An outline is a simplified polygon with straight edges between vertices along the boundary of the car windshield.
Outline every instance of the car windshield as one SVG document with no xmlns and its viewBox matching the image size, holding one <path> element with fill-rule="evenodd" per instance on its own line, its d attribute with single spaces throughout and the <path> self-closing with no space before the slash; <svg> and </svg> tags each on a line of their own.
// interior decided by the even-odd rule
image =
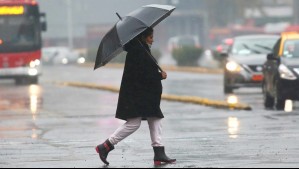
<svg viewBox="0 0 299 169">
<path fill-rule="evenodd" d="M 288 58 L 299 58 L 299 39 L 297 40 L 289 40 L 285 42 L 284 46 L 283 57 Z"/>
<path fill-rule="evenodd" d="M 267 54 L 272 51 L 273 48 L 278 38 L 256 38 L 254 39 L 239 39 L 235 40 L 235 42 L 232 48 L 232 52 L 234 55 L 245 56 L 253 54 Z"/>
</svg>

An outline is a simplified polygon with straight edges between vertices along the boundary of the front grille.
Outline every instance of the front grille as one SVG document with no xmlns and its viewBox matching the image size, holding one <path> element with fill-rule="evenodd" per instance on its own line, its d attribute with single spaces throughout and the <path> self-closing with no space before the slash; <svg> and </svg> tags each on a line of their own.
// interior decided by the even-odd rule
<svg viewBox="0 0 299 169">
<path fill-rule="evenodd" d="M 260 65 L 249 65 L 248 67 L 254 72 L 262 72 L 263 71 L 263 67 Z"/>
</svg>

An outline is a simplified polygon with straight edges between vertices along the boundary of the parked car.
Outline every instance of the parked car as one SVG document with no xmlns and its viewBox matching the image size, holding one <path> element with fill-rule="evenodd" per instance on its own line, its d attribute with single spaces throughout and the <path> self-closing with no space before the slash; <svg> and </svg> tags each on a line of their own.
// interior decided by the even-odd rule
<svg viewBox="0 0 299 169">
<path fill-rule="evenodd" d="M 233 43 L 233 39 L 232 38 L 228 38 L 223 40 L 220 42 L 222 43 L 217 46 L 216 47 L 216 51 L 219 53 L 223 53 L 227 52 L 230 47 Z"/>
<path fill-rule="evenodd" d="M 200 41 L 198 36 L 192 35 L 186 35 L 182 36 L 178 36 L 170 38 L 168 42 L 168 49 L 171 54 L 175 48 L 176 49 L 187 46 L 189 47 L 192 46 L 190 47 L 200 48 Z"/>
<path fill-rule="evenodd" d="M 243 87 L 261 87 L 263 79 L 263 67 L 262 67 L 268 53 L 271 52 L 275 43 L 280 37 L 276 35 L 249 35 L 247 36 L 238 36 L 233 39 L 233 44 L 228 51 L 229 52 L 221 55 L 226 58 L 224 66 L 224 93 L 226 94 L 233 93 L 233 90 Z"/>
<path fill-rule="evenodd" d="M 224 53 L 228 53 L 228 51 L 233 44 L 233 39 L 231 38 L 225 38 L 227 39 L 223 39 L 220 44 L 214 47 L 212 53 L 213 51 L 213 57 L 216 61 L 220 62 L 218 63 L 220 67 L 223 67 L 226 63 L 226 57 L 222 57 L 223 52 Z"/>
<path fill-rule="evenodd" d="M 280 38 L 277 42 L 272 52 L 267 57 L 268 61 L 264 64 L 263 69 L 264 76 L 265 76 L 263 84 L 264 102 L 265 108 L 269 109 L 273 109 L 274 106 L 276 106 L 277 110 L 284 110 L 286 100 L 299 100 L 299 33 L 283 33 Z"/>
<path fill-rule="evenodd" d="M 75 51 L 73 51 L 66 47 L 48 47 L 42 49 L 42 61 L 44 65 L 62 65 L 75 64 L 80 63 L 80 64 L 85 62 L 85 58 L 80 57 L 79 55 L 80 54 Z"/>
</svg>

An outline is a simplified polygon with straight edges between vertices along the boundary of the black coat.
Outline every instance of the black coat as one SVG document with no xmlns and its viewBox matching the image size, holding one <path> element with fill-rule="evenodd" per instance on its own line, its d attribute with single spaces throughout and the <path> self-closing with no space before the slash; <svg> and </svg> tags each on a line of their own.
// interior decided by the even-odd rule
<svg viewBox="0 0 299 169">
<path fill-rule="evenodd" d="M 160 108 L 160 104 L 162 91 L 162 82 L 161 84 L 162 76 L 159 71 L 157 66 L 147 53 L 146 50 L 150 52 L 148 45 L 142 43 L 143 47 L 141 45 L 138 41 L 134 40 L 125 46 L 125 50 L 128 52 L 126 58 L 125 66 L 119 95 L 118 105 L 116 114 L 116 118 L 120 119 L 125 120 L 132 118 L 140 117 L 144 120 L 149 117 L 153 117 L 164 118 L 163 114 Z"/>
</svg>

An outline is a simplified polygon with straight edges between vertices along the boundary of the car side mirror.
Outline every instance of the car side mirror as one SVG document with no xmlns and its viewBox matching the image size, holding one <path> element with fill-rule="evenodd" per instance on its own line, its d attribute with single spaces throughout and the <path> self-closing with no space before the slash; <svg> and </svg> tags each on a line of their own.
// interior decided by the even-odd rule
<svg viewBox="0 0 299 169">
<path fill-rule="evenodd" d="M 273 55 L 275 54 L 271 53 L 267 55 L 267 60 L 277 60 L 277 58 Z"/>
<path fill-rule="evenodd" d="M 275 55 L 271 53 L 272 54 L 268 54 L 267 57 L 268 61 L 276 61 L 279 65 L 281 62 L 281 58 L 279 57 L 275 57 Z"/>
</svg>

